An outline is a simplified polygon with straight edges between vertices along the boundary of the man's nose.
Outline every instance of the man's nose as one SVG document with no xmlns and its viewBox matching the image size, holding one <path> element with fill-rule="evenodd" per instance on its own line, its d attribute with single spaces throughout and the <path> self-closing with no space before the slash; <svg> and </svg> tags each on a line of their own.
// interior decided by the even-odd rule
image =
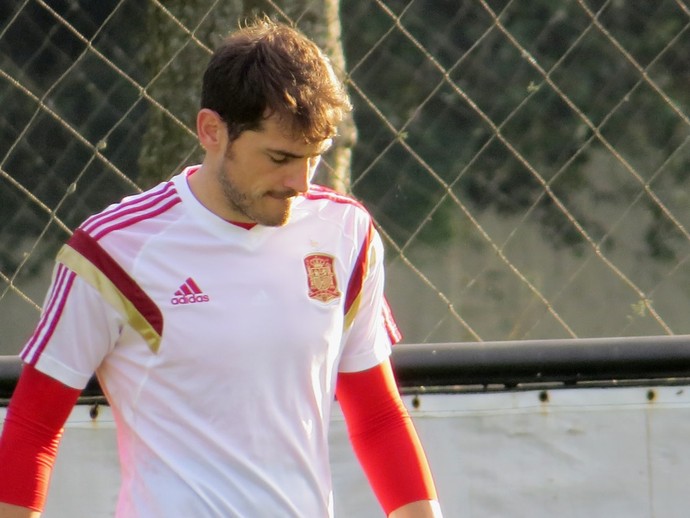
<svg viewBox="0 0 690 518">
<path fill-rule="evenodd" d="M 293 161 L 285 180 L 285 186 L 299 193 L 304 193 L 308 190 L 314 166 L 313 161 L 309 158 L 301 158 Z"/>
</svg>

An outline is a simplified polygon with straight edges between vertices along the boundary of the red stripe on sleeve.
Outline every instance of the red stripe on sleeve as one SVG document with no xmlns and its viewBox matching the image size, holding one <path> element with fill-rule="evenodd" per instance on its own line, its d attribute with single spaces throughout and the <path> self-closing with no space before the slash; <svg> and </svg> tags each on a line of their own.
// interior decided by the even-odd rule
<svg viewBox="0 0 690 518">
<path fill-rule="evenodd" d="M 346 294 L 345 305 L 345 314 L 349 311 L 358 295 L 360 294 L 368 266 L 368 262 L 369 248 L 371 244 L 373 229 L 371 225 L 369 231 L 363 243 L 356 261 L 355 266 L 349 281 Z"/>
<path fill-rule="evenodd" d="M 386 328 L 389 338 L 392 344 L 396 344 L 402 340 L 402 334 L 395 321 L 392 311 L 388 302 L 384 296 L 383 307 L 383 314 L 384 324 Z"/>
<path fill-rule="evenodd" d="M 44 507 L 50 479 L 64 425 L 80 393 L 80 390 L 69 387 L 35 369 L 32 365 L 25 364 L 8 409 L 0 441 L 0 501 L 41 512 Z"/>
<path fill-rule="evenodd" d="M 390 363 L 386 361 L 378 366 L 364 371 L 351 373 L 338 373 L 337 396 L 346 421 L 352 445 L 372 487 L 386 514 L 406 504 L 421 500 L 437 500 L 436 491 L 426 457 L 410 417 L 399 395 Z"/>
<path fill-rule="evenodd" d="M 161 311 L 155 303 L 127 272 L 101 247 L 95 239 L 81 229 L 76 229 L 67 244 L 79 253 L 101 271 L 128 299 L 146 319 L 158 334 L 162 336 L 163 328 L 163 317 Z"/>
<path fill-rule="evenodd" d="M 27 363 L 35 365 L 51 337 L 60 318 L 65 307 L 65 303 L 75 279 L 75 274 L 69 270 L 63 265 L 58 265 L 56 275 L 55 281 L 52 286 L 50 295 L 39 322 L 33 334 L 21 355 L 22 359 Z"/>
<path fill-rule="evenodd" d="M 374 234 L 374 226 L 370 225 L 369 231 L 363 243 L 356 261 L 347 289 L 345 301 L 345 314 L 349 311 L 362 290 L 367 270 L 369 266 L 368 262 L 370 249 Z M 386 331 L 392 344 L 398 343 L 402 338 L 402 334 L 396 323 L 389 305 L 384 296 L 382 312 L 383 320 Z"/>
</svg>

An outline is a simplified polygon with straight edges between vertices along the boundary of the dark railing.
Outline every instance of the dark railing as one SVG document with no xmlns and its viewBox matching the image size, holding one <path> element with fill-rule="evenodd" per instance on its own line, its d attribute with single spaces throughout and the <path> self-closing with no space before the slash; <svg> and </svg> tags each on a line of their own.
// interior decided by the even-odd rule
<svg viewBox="0 0 690 518">
<path fill-rule="evenodd" d="M 392 359 L 399 383 L 404 392 L 514 390 L 527 389 L 535 387 L 578 387 L 690 383 L 690 335 L 670 336 L 504 341 L 425 344 L 401 344 L 394 347 Z M 14 356 L 0 356 L 0 403 L 7 400 L 11 395 L 21 370 L 20 359 Z M 85 399 L 101 396 L 99 385 L 93 379 L 82 394 Z"/>
<path fill-rule="evenodd" d="M 394 349 L 393 360 L 397 376 L 403 388 L 426 387 L 464 387 L 469 390 L 495 387 L 502 390 L 548 384 L 556 386 L 607 386 L 625 384 L 680 384 L 690 380 L 690 335 L 663 336 L 482 342 L 411 345 L 401 344 Z"/>
</svg>

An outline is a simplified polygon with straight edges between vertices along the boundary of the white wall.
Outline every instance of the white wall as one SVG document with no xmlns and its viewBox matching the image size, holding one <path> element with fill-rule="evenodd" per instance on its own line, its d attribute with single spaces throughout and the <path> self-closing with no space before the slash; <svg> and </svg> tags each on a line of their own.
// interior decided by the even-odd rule
<svg viewBox="0 0 690 518">
<path fill-rule="evenodd" d="M 416 411 L 410 395 L 405 397 L 430 458 L 446 518 L 490 518 L 494 517 L 565 518 L 687 518 L 689 497 L 686 484 L 690 477 L 690 386 L 589 389 L 562 389 L 548 391 L 546 403 L 540 400 L 540 391 L 421 396 Z M 77 406 L 71 416 L 59 454 L 45 518 L 112 516 L 116 495 L 118 477 L 113 424 L 106 407 L 95 421 L 90 418 L 88 406 Z M 382 517 L 349 446 L 342 417 L 336 407 L 332 425 L 332 459 L 337 517 Z M 4 417 L 4 408 L 0 410 L 0 423 Z"/>
</svg>

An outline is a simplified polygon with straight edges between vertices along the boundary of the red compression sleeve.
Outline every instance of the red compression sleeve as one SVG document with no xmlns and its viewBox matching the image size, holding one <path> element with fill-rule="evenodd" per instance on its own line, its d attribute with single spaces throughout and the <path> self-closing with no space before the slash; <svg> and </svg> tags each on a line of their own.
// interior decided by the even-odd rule
<svg viewBox="0 0 690 518">
<path fill-rule="evenodd" d="M 45 504 L 49 482 L 64 424 L 79 396 L 80 390 L 69 387 L 35 369 L 33 366 L 25 364 L 8 409 L 0 441 L 0 501 L 28 508 L 41 512 Z"/>
<path fill-rule="evenodd" d="M 386 514 L 406 504 L 420 500 L 437 500 L 436 492 L 426 457 L 410 417 L 400 397 L 389 360 L 378 366 L 364 371 L 352 373 L 339 373 L 337 385 L 337 396 L 346 420 L 351 441 L 356 454 Z"/>
</svg>

